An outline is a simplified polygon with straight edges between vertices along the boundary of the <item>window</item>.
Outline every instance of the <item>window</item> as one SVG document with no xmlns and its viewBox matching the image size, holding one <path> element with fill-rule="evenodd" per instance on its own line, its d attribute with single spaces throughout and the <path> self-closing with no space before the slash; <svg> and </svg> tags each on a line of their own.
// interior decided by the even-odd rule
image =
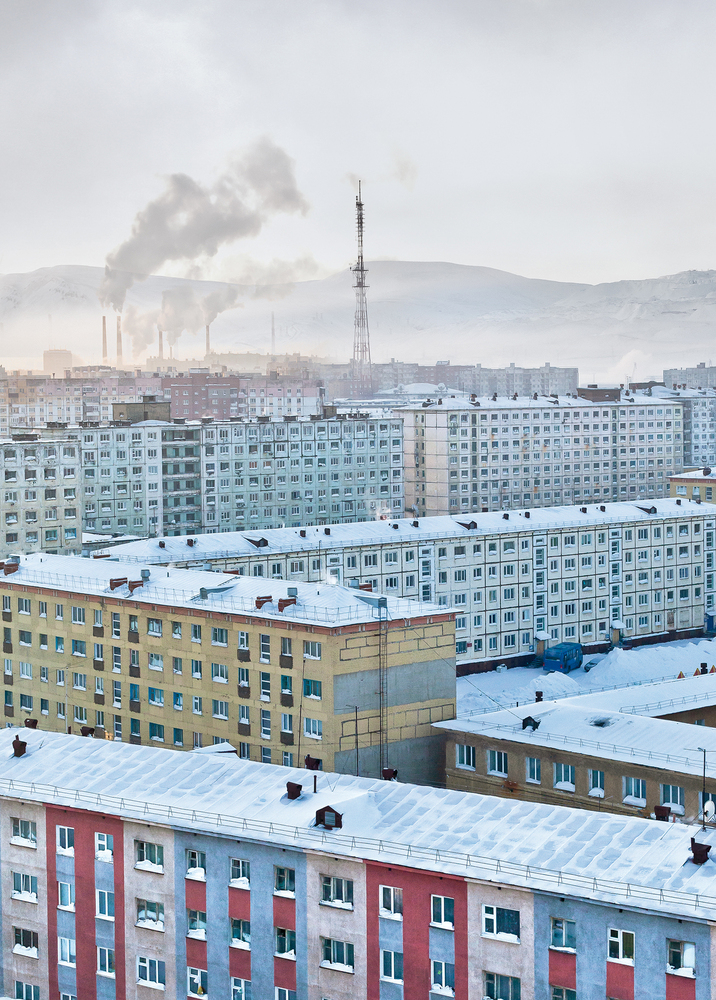
<svg viewBox="0 0 716 1000">
<path fill-rule="evenodd" d="M 58 901 L 57 906 L 61 909 L 74 910 L 75 898 L 75 888 L 74 883 L 71 883 L 58 881 L 57 885 Z"/>
<path fill-rule="evenodd" d="M 72 655 L 84 657 L 86 656 L 86 641 L 73 639 L 72 642 Z"/>
<path fill-rule="evenodd" d="M 623 784 L 624 802 L 628 804 L 639 805 L 646 805 L 646 780 L 629 777 L 623 777 Z"/>
<path fill-rule="evenodd" d="M 61 826 L 56 826 L 56 843 L 57 853 L 60 854 L 74 856 L 74 828 Z"/>
<path fill-rule="evenodd" d="M 153 959 L 146 957 L 138 956 L 137 963 L 137 978 L 138 982 L 143 983 L 153 984 L 157 986 L 165 986 L 166 982 L 165 969 L 165 962 L 160 960 Z"/>
<path fill-rule="evenodd" d="M 246 980 L 234 977 L 232 979 L 232 989 L 231 1000 L 251 1000 L 251 984 L 250 980 Z M 291 991 L 283 990 L 284 993 L 293 992 L 295 998 L 295 992 Z"/>
<path fill-rule="evenodd" d="M 137 925 L 160 931 L 164 931 L 164 904 L 159 902 L 139 898 L 136 900 L 137 908 Z"/>
<path fill-rule="evenodd" d="M 304 641 L 304 659 L 321 659 L 321 642 Z"/>
<path fill-rule="evenodd" d="M 304 736 L 318 740 L 322 739 L 322 721 L 317 719 L 306 718 L 304 720 Z"/>
<path fill-rule="evenodd" d="M 565 790 L 574 791 L 575 787 L 575 766 L 562 763 L 554 763 L 554 787 L 560 789 Z"/>
<path fill-rule="evenodd" d="M 518 910 L 512 910 L 485 904 L 483 908 L 483 934 L 489 936 L 502 936 L 510 940 L 520 942 L 520 914 Z"/>
<path fill-rule="evenodd" d="M 97 948 L 97 972 L 103 976 L 114 976 L 114 951 L 110 948 Z"/>
<path fill-rule="evenodd" d="M 576 990 L 564 987 L 552 986 L 551 989 L 551 1000 L 577 1000 L 577 995 Z"/>
<path fill-rule="evenodd" d="M 670 805 L 672 813 L 683 814 L 685 802 L 685 791 L 683 787 L 665 784 L 661 784 L 660 791 L 661 805 Z"/>
<path fill-rule="evenodd" d="M 201 625 L 195 624 L 191 624 L 191 642 L 201 643 Z"/>
<path fill-rule="evenodd" d="M 202 661 L 191 659 L 191 669 L 192 677 L 197 678 L 202 678 Z"/>
<path fill-rule="evenodd" d="M 201 715 L 203 710 L 203 704 L 202 697 L 194 695 L 192 698 L 192 710 L 193 714 Z"/>
<path fill-rule="evenodd" d="M 193 968 L 187 968 L 187 992 L 189 996 L 196 997 L 205 997 L 208 991 L 208 978 L 207 971 Z"/>
<path fill-rule="evenodd" d="M 619 961 L 630 964 L 634 964 L 634 954 L 635 936 L 633 932 L 610 928 L 608 932 L 608 960 Z"/>
<path fill-rule="evenodd" d="M 295 895 L 295 870 L 283 867 L 275 867 L 274 872 L 275 876 L 274 881 L 274 892 L 277 893 Z"/>
<path fill-rule="evenodd" d="M 75 939 L 62 937 L 58 937 L 58 964 L 76 966 L 76 944 Z"/>
<path fill-rule="evenodd" d="M 150 635 L 161 637 L 163 632 L 163 628 L 162 621 L 158 619 L 150 618 L 147 621 L 147 633 Z"/>
<path fill-rule="evenodd" d="M 555 948 L 576 950 L 576 926 L 575 921 L 558 918 L 551 918 L 551 946 Z"/>
<path fill-rule="evenodd" d="M 688 974 L 695 976 L 695 944 L 687 942 L 668 940 L 667 972 L 671 972 L 680 971 L 682 975 Z"/>
<path fill-rule="evenodd" d="M 13 889 L 12 894 L 13 898 L 22 898 L 30 901 L 37 902 L 37 877 L 25 873 L 17 872 L 13 872 Z"/>
<path fill-rule="evenodd" d="M 379 910 L 380 916 L 397 918 L 402 920 L 403 908 L 403 892 L 402 888 L 387 886 L 380 886 L 380 906 Z"/>
<path fill-rule="evenodd" d="M 97 890 L 96 897 L 96 916 L 107 919 L 114 919 L 114 892 L 102 890 Z"/>
<path fill-rule="evenodd" d="M 339 941 L 327 938 L 322 938 L 322 965 L 337 966 L 353 970 L 354 966 L 354 947 L 352 943 Z"/>
<path fill-rule="evenodd" d="M 187 909 L 187 936 L 203 940 L 206 940 L 206 912 L 193 909 Z"/>
<path fill-rule="evenodd" d="M 275 929 L 275 955 L 295 957 L 296 949 L 296 931 L 289 929 L 277 927 Z"/>
<path fill-rule="evenodd" d="M 11 843 L 21 846 L 27 846 L 36 847 L 37 841 L 36 822 L 17 818 L 12 818 L 12 838 Z"/>
<path fill-rule="evenodd" d="M 381 950 L 381 979 L 399 982 L 403 982 L 403 953 L 385 950 Z"/>
<path fill-rule="evenodd" d="M 140 842 L 135 842 L 136 854 L 136 859 L 135 868 L 151 871 L 163 871 L 163 846 L 147 842 Z"/>
<path fill-rule="evenodd" d="M 605 775 L 604 771 L 590 769 L 588 773 L 589 779 L 589 795 L 595 797 L 604 797 L 604 787 Z"/>
<path fill-rule="evenodd" d="M 534 758 L 528 757 L 526 761 L 526 781 L 532 783 L 541 783 L 541 760 L 538 758 Z"/>
<path fill-rule="evenodd" d="M 85 624 L 85 609 L 81 607 L 72 606 L 71 611 L 71 619 L 73 624 Z"/>
<path fill-rule="evenodd" d="M 518 978 L 487 972 L 486 971 L 484 988 L 486 1000 L 521 1000 L 521 982 Z"/>
<path fill-rule="evenodd" d="M 15 991 L 14 995 L 17 1000 L 40 1000 L 40 990 L 39 986 L 21 982 L 22 981 L 15 981 Z M 76 997 L 69 998 L 69 994 L 61 994 L 61 1000 L 76 1000 Z"/>
<path fill-rule="evenodd" d="M 321 902 L 340 906 L 346 908 L 352 908 L 353 904 L 353 880 L 327 875 L 321 875 Z"/>
<path fill-rule="evenodd" d="M 231 859 L 230 866 L 230 879 L 232 883 L 239 882 L 244 883 L 247 889 L 250 883 L 250 861 L 241 859 Z"/>
<path fill-rule="evenodd" d="M 454 898 L 434 895 L 431 897 L 432 917 L 432 923 L 443 927 L 454 928 Z"/>
<path fill-rule="evenodd" d="M 206 866 L 206 857 L 205 852 L 194 850 L 186 850 L 186 871 L 187 875 L 196 875 L 202 878 L 205 876 Z"/>
<path fill-rule="evenodd" d="M 322 698 L 322 682 L 317 680 L 304 679 L 304 696 L 309 698 L 320 699 Z"/>
<path fill-rule="evenodd" d="M 432 990 L 449 995 L 454 995 L 455 977 L 455 969 L 454 964 L 441 961 L 432 960 L 431 965 L 432 972 L 431 977 Z"/>
<path fill-rule="evenodd" d="M 265 634 L 260 634 L 260 662 L 270 663 L 270 636 Z"/>
<path fill-rule="evenodd" d="M 251 939 L 250 924 L 250 920 L 231 918 L 231 944 L 235 947 L 240 947 L 249 948 Z"/>
<path fill-rule="evenodd" d="M 487 751 L 488 774 L 498 775 L 506 777 L 508 773 L 508 756 L 506 752 L 491 750 Z"/>
</svg>

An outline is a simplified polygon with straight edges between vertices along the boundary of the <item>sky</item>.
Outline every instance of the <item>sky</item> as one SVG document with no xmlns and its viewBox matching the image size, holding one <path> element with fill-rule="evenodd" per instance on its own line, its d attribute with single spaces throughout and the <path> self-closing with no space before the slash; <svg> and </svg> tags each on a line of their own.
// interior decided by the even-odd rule
<svg viewBox="0 0 716 1000">
<path fill-rule="evenodd" d="M 136 214 L 164 190 L 168 175 L 183 173 L 209 188 L 241 152 L 266 139 L 289 156 L 306 210 L 272 214 L 254 235 L 239 239 L 199 262 L 201 276 L 227 280 L 277 261 L 294 262 L 298 276 L 325 275 L 345 267 L 354 258 L 354 184 L 362 177 L 366 207 L 366 256 L 372 258 L 479 264 L 533 277 L 594 283 L 716 267 L 716 131 L 714 127 L 716 8 L 711 2 L 647 0 L 379 0 L 219 0 L 119 3 L 102 0 L 37 0 L 24 4 L 7 0 L 0 8 L 0 134 L 4 137 L 0 169 L 0 274 L 62 264 L 104 265 L 106 256 L 127 240 Z M 162 273 L 187 274 L 187 262 L 174 261 Z"/>
</svg>

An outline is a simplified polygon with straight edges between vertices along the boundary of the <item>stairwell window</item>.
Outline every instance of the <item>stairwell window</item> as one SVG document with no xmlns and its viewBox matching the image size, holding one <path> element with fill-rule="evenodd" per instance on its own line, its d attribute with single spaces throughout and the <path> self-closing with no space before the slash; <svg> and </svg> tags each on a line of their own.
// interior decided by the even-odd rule
<svg viewBox="0 0 716 1000">
<path fill-rule="evenodd" d="M 431 895 L 431 907 L 432 925 L 442 927 L 450 930 L 454 930 L 454 898 L 435 895 Z"/>
<path fill-rule="evenodd" d="M 506 752 L 492 750 L 488 750 L 487 754 L 488 774 L 505 777 L 508 775 L 508 756 Z"/>
</svg>

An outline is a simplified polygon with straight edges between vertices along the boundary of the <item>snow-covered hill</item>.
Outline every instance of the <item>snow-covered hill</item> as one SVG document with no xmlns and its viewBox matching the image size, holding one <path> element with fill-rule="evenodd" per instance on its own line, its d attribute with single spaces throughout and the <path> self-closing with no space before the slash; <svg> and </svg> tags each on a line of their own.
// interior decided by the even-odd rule
<svg viewBox="0 0 716 1000">
<path fill-rule="evenodd" d="M 583 382 L 595 379 L 621 381 L 636 368 L 639 377 L 660 373 L 662 368 L 710 360 L 716 323 L 716 271 L 688 272 L 659 278 L 590 285 L 531 279 L 488 268 L 445 263 L 377 261 L 369 263 L 369 309 L 373 360 L 413 359 L 429 363 L 439 360 L 490 366 L 510 363 L 579 365 Z M 326 278 L 265 290 L 248 287 L 240 289 L 240 306 L 221 314 L 212 326 L 212 345 L 218 350 L 270 350 L 271 311 L 275 312 L 277 352 L 300 351 L 346 360 L 351 353 L 354 303 L 351 272 L 345 271 Z M 1 359 L 12 367 L 29 365 L 49 346 L 70 348 L 87 363 L 99 360 L 102 310 L 97 297 L 102 268 L 64 265 L 28 273 L 0 276 Z M 221 286 L 216 283 L 153 276 L 132 286 L 127 301 L 141 309 L 159 308 L 164 290 L 190 285 L 198 298 Z M 184 333 L 177 347 L 179 357 L 199 357 L 203 352 L 203 338 Z M 108 315 L 109 352 L 114 350 L 114 318 Z"/>
</svg>

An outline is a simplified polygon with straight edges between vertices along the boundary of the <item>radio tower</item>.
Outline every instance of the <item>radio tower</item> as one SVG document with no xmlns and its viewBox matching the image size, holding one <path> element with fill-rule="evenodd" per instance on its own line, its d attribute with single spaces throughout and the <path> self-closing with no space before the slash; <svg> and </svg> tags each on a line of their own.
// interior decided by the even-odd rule
<svg viewBox="0 0 716 1000">
<path fill-rule="evenodd" d="M 366 291 L 367 287 L 366 280 L 367 271 L 364 265 L 363 252 L 363 230 L 364 224 L 363 205 L 361 193 L 361 183 L 359 180 L 359 190 L 356 201 L 358 257 L 356 265 L 352 269 L 355 276 L 356 304 L 354 327 L 354 341 L 351 371 L 352 377 L 352 398 L 371 398 L 373 393 Z"/>
</svg>

